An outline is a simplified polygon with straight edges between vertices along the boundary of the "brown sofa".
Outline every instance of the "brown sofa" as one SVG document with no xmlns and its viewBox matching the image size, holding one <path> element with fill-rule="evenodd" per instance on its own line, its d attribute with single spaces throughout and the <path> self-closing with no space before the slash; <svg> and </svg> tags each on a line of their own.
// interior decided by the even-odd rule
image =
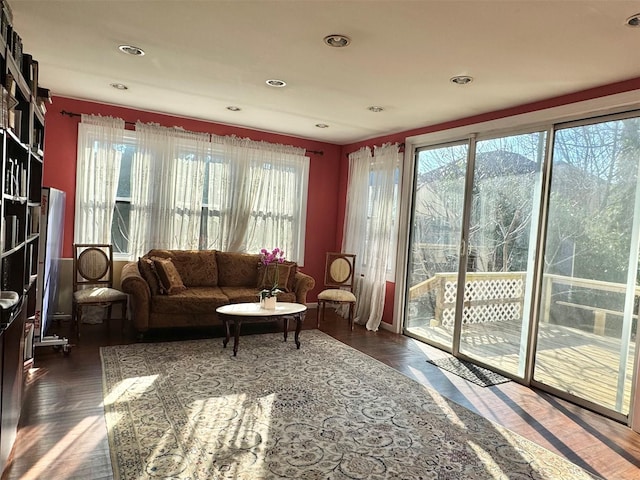
<svg viewBox="0 0 640 480">
<path fill-rule="evenodd" d="M 217 307 L 230 303 L 257 302 L 260 289 L 272 286 L 273 279 L 267 273 L 273 274 L 273 270 L 268 270 L 261 264 L 259 255 L 207 250 L 196 251 L 178 250 L 152 250 L 137 262 L 129 262 L 122 268 L 121 289 L 130 295 L 129 299 L 134 328 L 140 334 L 152 329 L 222 325 L 215 311 Z M 314 278 L 299 271 L 294 262 L 286 262 L 278 266 L 279 276 L 278 287 L 283 291 L 278 294 L 278 301 L 306 304 L 306 295 L 315 285 Z"/>
</svg>

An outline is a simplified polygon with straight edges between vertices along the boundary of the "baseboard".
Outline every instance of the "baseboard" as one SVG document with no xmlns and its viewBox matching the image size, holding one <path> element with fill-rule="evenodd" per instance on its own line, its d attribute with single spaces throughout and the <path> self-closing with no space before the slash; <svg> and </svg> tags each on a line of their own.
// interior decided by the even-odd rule
<svg viewBox="0 0 640 480">
<path fill-rule="evenodd" d="M 389 324 L 383 321 L 382 321 L 379 326 L 379 328 L 396 333 L 396 330 L 393 324 Z"/>
</svg>

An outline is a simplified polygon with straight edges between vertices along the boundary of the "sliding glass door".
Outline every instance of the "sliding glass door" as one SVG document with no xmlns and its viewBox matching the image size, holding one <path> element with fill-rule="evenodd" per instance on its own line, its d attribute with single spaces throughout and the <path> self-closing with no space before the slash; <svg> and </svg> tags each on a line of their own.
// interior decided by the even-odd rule
<svg viewBox="0 0 640 480">
<path fill-rule="evenodd" d="M 456 314 L 457 282 L 460 258 L 459 253 L 462 229 L 465 182 L 469 147 L 466 142 L 441 146 L 437 148 L 420 150 L 416 156 L 413 210 L 408 270 L 407 311 L 405 322 L 405 332 L 418 338 L 423 339 L 451 351 L 453 340 L 453 331 Z"/>
<path fill-rule="evenodd" d="M 580 397 L 588 402 L 625 415 L 629 413 L 634 354 L 640 291 L 638 284 L 638 266 L 640 199 L 638 168 L 640 164 L 640 123 L 638 117 L 587 124 L 569 125 L 555 131 L 553 170 L 548 209 L 534 380 L 552 387 L 565 394 Z"/>
<path fill-rule="evenodd" d="M 630 413 L 633 391 L 637 326 L 640 306 L 639 258 L 640 240 L 640 116 L 629 114 L 551 126 L 547 129 L 514 135 L 480 137 L 416 150 L 404 326 L 404 333 L 524 382 L 529 383 L 621 420 Z"/>
<path fill-rule="evenodd" d="M 536 242 L 543 162 L 546 144 L 546 131 L 478 141 L 476 145 L 471 193 L 470 214 L 464 295 L 459 352 L 480 362 L 519 377 L 524 375 L 536 246 Z"/>
</svg>

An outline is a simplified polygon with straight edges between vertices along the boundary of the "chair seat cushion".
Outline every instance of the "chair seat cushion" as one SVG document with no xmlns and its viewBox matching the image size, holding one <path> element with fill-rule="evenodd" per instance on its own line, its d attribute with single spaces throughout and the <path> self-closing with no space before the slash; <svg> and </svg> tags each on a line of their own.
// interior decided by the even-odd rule
<svg viewBox="0 0 640 480">
<path fill-rule="evenodd" d="M 128 297 L 126 294 L 116 289 L 105 287 L 101 287 L 99 288 L 90 288 L 79 290 L 73 293 L 73 298 L 76 303 L 100 303 L 105 302 L 126 301 Z"/>
<path fill-rule="evenodd" d="M 340 289 L 329 289 L 321 292 L 317 295 L 318 300 L 338 302 L 356 302 L 356 296 L 351 292 L 346 290 Z"/>
</svg>

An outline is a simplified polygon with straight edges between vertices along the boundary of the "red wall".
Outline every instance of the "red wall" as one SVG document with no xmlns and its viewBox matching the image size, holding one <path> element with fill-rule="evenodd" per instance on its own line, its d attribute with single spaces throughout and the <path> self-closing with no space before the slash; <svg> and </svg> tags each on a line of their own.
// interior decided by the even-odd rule
<svg viewBox="0 0 640 480">
<path fill-rule="evenodd" d="M 164 126 L 180 126 L 191 131 L 212 133 L 218 135 L 230 135 L 301 147 L 311 150 L 323 151 L 323 155 L 309 154 L 310 164 L 304 267 L 300 270 L 316 278 L 316 287 L 310 292 L 309 301 L 314 302 L 317 294 L 321 290 L 324 274 L 325 252 L 336 248 L 336 219 L 339 215 L 339 188 L 341 183 L 339 177 L 340 147 L 331 144 L 197 120 L 142 111 L 55 96 L 46 114 L 45 155 L 43 185 L 57 188 L 66 192 L 65 228 L 63 254 L 65 258 L 72 258 L 75 199 L 75 187 L 78 125 L 80 118 L 61 114 L 62 110 L 76 113 L 97 114 L 118 117 L 128 122 L 154 122 Z"/>
</svg>

